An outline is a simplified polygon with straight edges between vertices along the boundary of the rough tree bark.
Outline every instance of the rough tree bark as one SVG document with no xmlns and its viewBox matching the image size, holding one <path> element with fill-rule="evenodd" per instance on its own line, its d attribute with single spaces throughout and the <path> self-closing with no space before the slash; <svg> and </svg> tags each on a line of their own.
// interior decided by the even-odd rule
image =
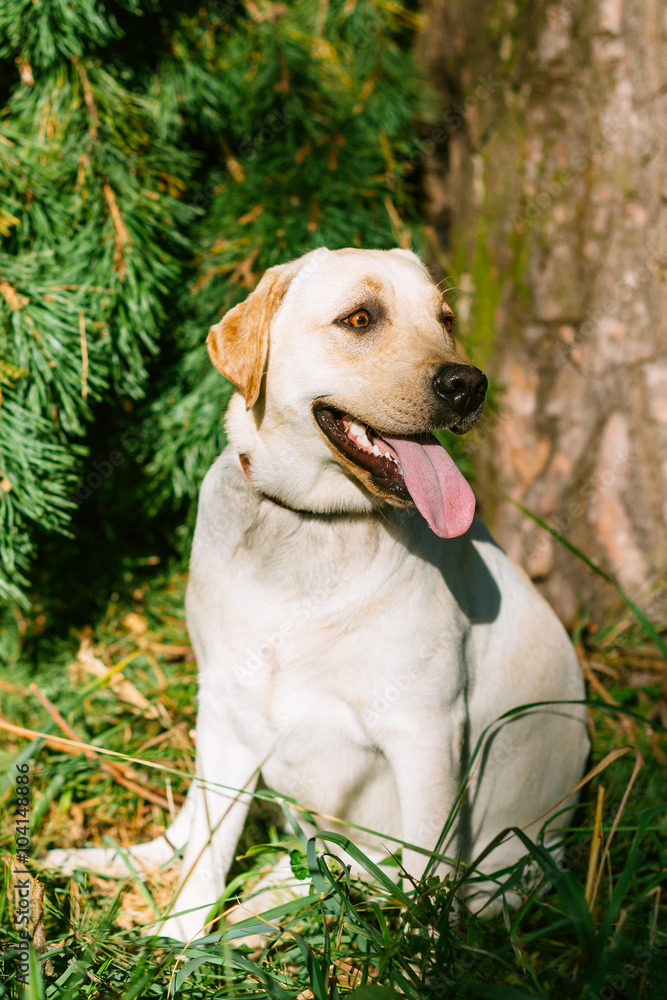
<svg viewBox="0 0 667 1000">
<path fill-rule="evenodd" d="M 540 584 L 565 621 L 572 622 L 592 584 L 582 564 L 502 498 L 504 492 L 536 512 L 646 604 L 651 584 L 667 562 L 667 283 L 667 15 L 663 0 L 564 0 L 556 3 L 484 0 L 426 0 L 421 50 L 440 103 L 439 120 L 424 141 L 424 169 L 434 264 L 455 279 L 463 341 L 499 383 L 501 410 L 496 428 L 479 442 L 479 491 L 483 513 L 501 543 Z"/>
</svg>

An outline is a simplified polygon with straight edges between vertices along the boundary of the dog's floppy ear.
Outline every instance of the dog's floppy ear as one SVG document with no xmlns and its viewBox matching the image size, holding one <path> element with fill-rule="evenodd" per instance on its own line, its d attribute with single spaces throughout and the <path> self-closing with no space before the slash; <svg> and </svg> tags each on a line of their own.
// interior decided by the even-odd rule
<svg viewBox="0 0 667 1000">
<path fill-rule="evenodd" d="M 227 312 L 219 322 L 210 328 L 207 339 L 209 355 L 216 368 L 243 392 L 248 410 L 257 402 L 268 355 L 270 322 L 280 304 L 295 271 L 292 265 L 284 264 L 268 269 L 250 296 Z"/>
</svg>

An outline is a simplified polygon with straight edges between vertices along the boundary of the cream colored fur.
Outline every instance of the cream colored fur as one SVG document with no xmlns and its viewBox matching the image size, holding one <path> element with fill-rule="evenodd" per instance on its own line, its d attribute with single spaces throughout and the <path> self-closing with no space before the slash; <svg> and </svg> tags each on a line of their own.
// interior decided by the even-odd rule
<svg viewBox="0 0 667 1000">
<path fill-rule="evenodd" d="M 131 850 L 136 864 L 164 863 L 177 847 L 185 850 L 182 885 L 160 933 L 186 941 L 200 933 L 208 911 L 222 892 L 260 769 L 266 784 L 317 812 L 377 831 L 380 836 L 349 835 L 377 857 L 397 847 L 394 837 L 429 850 L 435 846 L 478 738 L 491 725 L 464 808 L 445 850 L 469 863 L 505 827 L 519 826 L 536 838 L 549 810 L 565 798 L 580 778 L 588 750 L 584 708 L 564 705 L 539 708 L 494 726 L 501 714 L 526 703 L 580 699 L 584 694 L 577 661 L 564 629 L 523 572 L 512 565 L 478 520 L 463 538 L 440 540 L 415 510 L 390 506 L 340 461 L 312 418 L 313 401 L 327 398 L 385 433 L 412 434 L 433 429 L 431 374 L 438 365 L 461 361 L 441 322 L 441 297 L 420 261 L 408 251 L 320 250 L 290 265 L 290 279 L 271 315 L 268 351 L 260 397 L 248 411 L 240 392 L 231 400 L 227 420 L 229 445 L 205 477 L 201 490 L 187 596 L 187 621 L 200 671 L 196 781 L 182 812 L 165 837 Z M 369 289 L 386 304 L 387 323 L 373 341 L 347 332 L 331 321 L 356 308 Z M 123 869 L 111 850 L 51 852 L 50 862 L 65 867 Z M 490 873 L 517 860 L 525 849 L 512 835 L 483 864 Z M 426 855 L 405 848 L 402 862 L 415 877 L 422 872 Z M 562 806 L 545 839 L 554 843 L 571 816 Z M 493 885 L 471 902 L 479 909 Z M 245 475 L 238 456 L 244 454 L 251 478 Z M 322 819 L 323 828 L 345 829 Z"/>
</svg>

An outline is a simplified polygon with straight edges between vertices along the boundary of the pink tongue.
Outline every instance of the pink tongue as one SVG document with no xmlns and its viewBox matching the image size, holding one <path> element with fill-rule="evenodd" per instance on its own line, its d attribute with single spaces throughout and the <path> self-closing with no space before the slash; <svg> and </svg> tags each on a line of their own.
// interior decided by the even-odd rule
<svg viewBox="0 0 667 1000">
<path fill-rule="evenodd" d="M 393 448 L 400 462 L 403 476 L 408 490 L 418 509 L 433 531 L 440 537 L 449 538 L 464 534 L 471 525 L 475 510 L 475 498 L 471 488 L 456 466 L 452 458 L 435 438 L 421 443 L 413 439 L 398 437 L 383 437 L 385 441 Z"/>
</svg>

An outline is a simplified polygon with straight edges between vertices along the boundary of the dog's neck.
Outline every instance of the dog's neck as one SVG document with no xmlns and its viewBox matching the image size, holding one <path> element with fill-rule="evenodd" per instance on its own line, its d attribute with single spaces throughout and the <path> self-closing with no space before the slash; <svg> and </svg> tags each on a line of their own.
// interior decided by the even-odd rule
<svg viewBox="0 0 667 1000">
<path fill-rule="evenodd" d="M 296 513 L 311 513 L 308 511 L 302 510 L 292 507 L 262 491 L 256 490 L 262 498 L 270 501 L 283 509 L 290 510 Z M 242 470 L 246 477 L 252 485 L 252 477 L 250 471 L 250 463 L 247 455 L 239 453 L 238 457 Z"/>
<path fill-rule="evenodd" d="M 267 500 L 277 507 L 299 514 L 317 518 L 321 517 L 328 520 L 338 515 L 329 512 L 325 513 L 292 506 L 257 488 L 253 482 L 250 459 L 246 453 L 238 453 L 239 464 L 249 484 L 261 500 Z M 337 516 L 349 518 L 368 518 L 369 514 L 344 511 Z M 388 522 L 391 518 L 387 516 L 389 511 L 385 511 L 384 520 Z M 398 512 L 396 508 L 388 508 L 395 516 Z M 380 513 L 376 510 L 374 514 Z"/>
</svg>

